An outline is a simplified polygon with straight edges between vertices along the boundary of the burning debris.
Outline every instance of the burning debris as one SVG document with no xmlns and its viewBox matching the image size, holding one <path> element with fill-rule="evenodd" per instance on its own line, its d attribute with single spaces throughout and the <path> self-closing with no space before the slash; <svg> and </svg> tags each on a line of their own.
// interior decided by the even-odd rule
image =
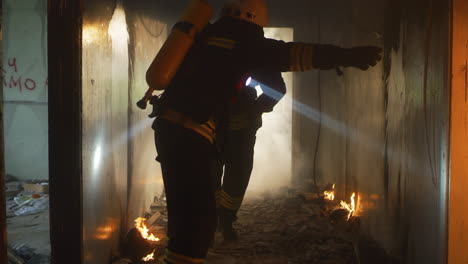
<svg viewBox="0 0 468 264">
<path fill-rule="evenodd" d="M 336 264 L 363 264 L 367 263 L 392 264 L 400 263 L 396 260 L 391 258 L 374 242 L 360 233 L 361 221 L 356 213 L 359 205 L 357 193 L 352 194 L 349 202 L 343 201 L 336 201 L 335 191 L 336 186 L 331 186 L 326 190 L 328 195 L 323 192 L 314 199 L 309 199 L 315 195 L 302 193 L 297 190 L 291 190 L 275 196 L 267 195 L 258 199 L 247 199 L 238 213 L 238 220 L 235 225 L 239 233 L 240 241 L 228 244 L 223 242 L 221 236 L 217 236 L 217 240 L 213 252 L 236 258 L 236 263 L 250 264 L 259 263 L 284 264 L 306 264 L 313 263 Z"/>
<path fill-rule="evenodd" d="M 324 193 L 324 198 L 327 200 L 333 201 L 335 198 L 335 193 L 334 188 L 335 190 L 335 184 L 332 185 L 332 190 L 325 190 Z"/>
<path fill-rule="evenodd" d="M 356 204 L 355 199 L 356 195 L 354 192 L 351 197 L 351 203 L 349 204 L 344 201 L 341 201 L 340 203 L 341 209 L 345 209 L 348 213 L 347 218 L 348 221 L 351 217 L 356 211 Z"/>
<path fill-rule="evenodd" d="M 145 257 L 141 259 L 143 260 L 141 261 L 148 262 L 154 260 L 154 256 L 155 250 L 153 250 L 154 251 Z"/>
<path fill-rule="evenodd" d="M 146 222 L 146 218 L 140 218 L 142 217 L 135 219 L 135 228 L 139 231 L 142 238 L 149 241 L 156 242 L 160 241 L 160 239 L 153 234 L 149 233 L 149 229 L 147 227 L 145 223 Z M 154 260 L 154 254 L 156 249 L 155 248 L 152 252 L 141 259 L 142 261 L 147 262 Z"/>
<path fill-rule="evenodd" d="M 141 263 L 148 262 L 154 259 L 155 253 L 159 252 L 163 252 L 164 247 L 157 241 L 153 241 L 145 239 L 137 228 L 133 228 L 127 233 L 126 242 L 124 248 L 124 252 L 125 258 L 129 259 L 134 263 Z"/>
<path fill-rule="evenodd" d="M 261 197 L 246 199 L 239 212 L 235 227 L 238 231 L 240 240 L 232 243 L 224 243 L 221 234 L 217 234 L 215 244 L 210 250 L 207 259 L 206 264 L 252 264 L 256 263 L 279 264 L 308 264 L 312 263 L 335 264 L 364 264 L 368 263 L 391 264 L 399 264 L 397 260 L 389 257 L 377 243 L 360 233 L 361 221 L 357 215 L 359 204 L 359 196 L 356 192 L 352 194 L 349 201 L 340 201 L 336 199 L 336 186 L 331 185 L 326 190 L 329 195 L 325 195 L 325 191 L 319 194 L 305 193 L 293 189 L 285 190 L 277 195 L 266 194 Z M 167 240 L 162 237 L 167 227 L 167 212 L 161 199 L 155 198 L 155 202 L 151 206 L 151 211 L 145 215 L 148 220 L 144 221 L 140 219 L 140 223 L 146 223 L 148 231 L 161 239 L 158 241 L 149 241 L 143 238 L 142 233 L 133 229 L 129 232 L 128 240 L 134 249 L 133 263 L 157 263 L 162 259 Z"/>
<path fill-rule="evenodd" d="M 146 218 L 144 218 L 140 217 L 135 220 L 135 228 L 139 230 L 141 235 L 143 238 L 144 239 L 151 241 L 160 241 L 160 239 L 154 236 L 156 235 L 149 233 L 149 230 L 145 224 Z"/>
<path fill-rule="evenodd" d="M 348 221 L 350 220 L 352 216 L 356 214 L 357 210 L 357 204 L 356 200 L 358 199 L 357 194 L 353 192 L 350 198 L 350 204 L 345 201 L 340 201 L 339 206 L 339 207 L 334 210 L 330 213 L 330 217 L 332 221 L 336 221 L 338 217 L 339 218 L 344 218 Z M 332 189 L 325 189 L 323 193 L 323 199 L 332 202 L 336 201 L 335 200 L 335 188 L 336 184 L 333 184 L 331 188 Z"/>
<path fill-rule="evenodd" d="M 166 244 L 167 216 L 166 204 L 165 203 L 163 197 L 155 197 L 149 211 L 145 215 L 145 217 L 141 217 L 134 220 L 134 227 L 127 234 L 123 252 L 125 259 L 121 259 L 113 263 L 122 263 L 123 260 L 128 259 L 129 263 L 156 263 L 163 255 Z"/>
</svg>

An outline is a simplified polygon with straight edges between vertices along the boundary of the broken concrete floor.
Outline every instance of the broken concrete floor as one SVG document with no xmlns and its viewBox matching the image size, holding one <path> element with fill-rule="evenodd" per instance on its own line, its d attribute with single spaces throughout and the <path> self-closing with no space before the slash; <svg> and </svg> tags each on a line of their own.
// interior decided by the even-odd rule
<svg viewBox="0 0 468 264">
<path fill-rule="evenodd" d="M 7 217 L 7 223 L 8 245 L 15 253 L 17 255 L 23 259 L 25 264 L 46 264 L 50 263 L 50 249 L 49 226 L 49 210 L 37 214 L 24 216 L 13 216 Z"/>
<path fill-rule="evenodd" d="M 235 226 L 239 234 L 239 241 L 228 243 L 223 242 L 221 234 L 217 233 L 214 247 L 210 249 L 206 264 L 311 264 L 315 263 L 326 264 L 394 264 L 401 263 L 395 258 L 389 257 L 377 243 L 359 233 L 360 229 L 360 221 L 359 217 L 353 217 L 349 220 L 343 219 L 331 219 L 330 215 L 337 204 L 319 198 L 311 199 L 314 195 L 303 195 L 298 193 L 284 192 L 284 195 L 266 195 L 246 199 L 238 214 L 238 219 Z M 162 257 L 164 244 L 164 239 L 167 217 L 163 204 L 156 199 L 146 217 L 148 218 L 155 214 L 159 215 L 149 228 L 163 238 L 156 253 L 157 260 L 148 263 L 159 263 Z M 331 218 L 340 217 L 339 212 Z M 146 263 L 142 261 L 137 263 Z"/>
</svg>

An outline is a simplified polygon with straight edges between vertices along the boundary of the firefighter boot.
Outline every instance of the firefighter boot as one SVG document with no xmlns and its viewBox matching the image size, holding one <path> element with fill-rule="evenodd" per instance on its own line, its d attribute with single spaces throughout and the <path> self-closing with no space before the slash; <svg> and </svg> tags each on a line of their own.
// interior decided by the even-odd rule
<svg viewBox="0 0 468 264">
<path fill-rule="evenodd" d="M 233 223 L 236 219 L 235 212 L 225 208 L 220 209 L 220 226 L 222 230 L 223 240 L 226 242 L 233 242 L 238 240 L 238 236 L 237 232 L 233 227 Z"/>
</svg>

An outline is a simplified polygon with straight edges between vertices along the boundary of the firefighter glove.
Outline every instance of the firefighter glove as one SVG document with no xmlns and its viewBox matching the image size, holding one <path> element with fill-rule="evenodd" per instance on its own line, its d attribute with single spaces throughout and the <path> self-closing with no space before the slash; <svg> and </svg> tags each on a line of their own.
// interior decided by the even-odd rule
<svg viewBox="0 0 468 264">
<path fill-rule="evenodd" d="M 370 67 L 374 66 L 382 59 L 381 55 L 382 49 L 378 47 L 374 46 L 358 46 L 346 50 L 344 56 L 343 66 L 348 67 L 354 67 L 358 68 L 362 70 L 366 70 Z"/>
</svg>

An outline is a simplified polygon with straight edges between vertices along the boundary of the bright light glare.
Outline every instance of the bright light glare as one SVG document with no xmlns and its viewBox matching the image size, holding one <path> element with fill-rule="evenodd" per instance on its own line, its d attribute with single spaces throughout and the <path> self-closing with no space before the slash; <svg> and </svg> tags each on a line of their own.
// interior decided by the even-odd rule
<svg viewBox="0 0 468 264">
<path fill-rule="evenodd" d="M 120 148 L 126 144 L 133 138 L 141 133 L 141 131 L 152 125 L 153 119 L 145 118 L 140 121 L 129 129 L 124 131 L 116 137 L 112 139 L 113 144 L 110 145 L 110 146 L 103 144 L 101 140 L 99 140 L 93 154 L 93 160 L 92 164 L 93 172 L 97 173 L 101 166 L 102 160 L 107 158 L 109 153 L 113 153 L 120 150 Z"/>
<path fill-rule="evenodd" d="M 96 147 L 94 154 L 93 163 L 93 167 L 94 171 L 98 170 L 99 169 L 102 157 L 102 148 L 100 144 Z"/>
<path fill-rule="evenodd" d="M 112 39 L 118 39 L 122 41 L 123 43 L 127 43 L 127 42 L 129 38 L 124 10 L 120 7 L 117 7 L 115 10 L 112 18 L 109 25 L 108 32 Z"/>
<path fill-rule="evenodd" d="M 255 86 L 255 88 L 257 97 L 261 96 L 263 94 L 263 90 L 261 86 L 259 85 Z"/>
<path fill-rule="evenodd" d="M 322 123 L 324 127 L 326 127 L 334 132 L 345 136 L 351 139 L 352 141 L 361 143 L 365 145 L 367 149 L 380 155 L 384 155 L 385 147 L 380 141 L 365 134 L 355 128 L 348 126 L 344 123 L 331 117 L 327 114 L 319 111 L 297 100 L 293 100 L 293 105 L 292 103 L 293 110 L 313 121 Z M 284 95 L 270 87 L 253 79 L 251 81 L 251 86 L 261 85 L 264 94 L 274 99 L 279 101 Z M 401 162 L 401 160 L 411 160 L 415 163 L 421 163 L 413 157 L 406 157 L 406 154 L 392 148 L 388 147 L 387 152 L 390 159 L 399 159 L 396 161 Z"/>
<path fill-rule="evenodd" d="M 249 86 L 252 80 L 252 77 L 249 77 L 246 81 L 245 85 L 248 86 Z"/>
<path fill-rule="evenodd" d="M 365 143 L 369 148 L 378 152 L 382 153 L 383 149 L 382 145 L 362 133 L 356 129 L 347 126 L 343 123 L 331 117 L 325 113 L 319 111 L 297 100 L 293 100 L 293 110 L 297 112 L 311 120 L 317 122 L 322 122 L 323 125 L 337 133 L 342 134 L 348 136 L 352 135 L 351 139 L 353 139 L 357 142 L 361 142 Z M 275 100 L 279 101 L 284 95 L 269 86 L 252 79 L 251 82 L 251 86 L 261 86 L 263 93 Z"/>
<path fill-rule="evenodd" d="M 82 39 L 85 44 L 89 44 L 93 43 L 98 39 L 99 33 L 99 28 L 95 26 L 91 25 L 85 25 L 83 28 L 82 35 Z"/>
</svg>

